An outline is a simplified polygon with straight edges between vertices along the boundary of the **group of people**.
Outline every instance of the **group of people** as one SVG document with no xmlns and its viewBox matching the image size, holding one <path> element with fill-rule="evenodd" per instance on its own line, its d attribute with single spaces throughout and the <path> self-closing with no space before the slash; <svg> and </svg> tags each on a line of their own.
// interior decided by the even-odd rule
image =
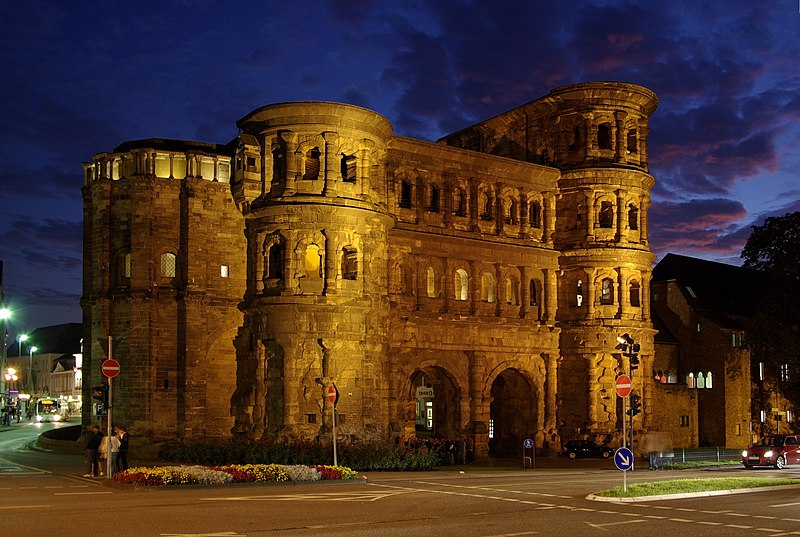
<svg viewBox="0 0 800 537">
<path fill-rule="evenodd" d="M 21 420 L 22 416 L 20 409 L 15 405 L 7 405 L 2 408 L 2 424 L 7 426 L 11 425 L 12 421 L 16 421 L 18 424 Z"/>
<path fill-rule="evenodd" d="M 120 426 L 112 429 L 110 436 L 103 435 L 98 425 L 93 425 L 89 431 L 86 446 L 87 472 L 83 477 L 99 477 L 105 475 L 105 470 L 110 459 L 110 478 L 115 473 L 128 469 L 129 435 L 125 427 Z"/>
</svg>

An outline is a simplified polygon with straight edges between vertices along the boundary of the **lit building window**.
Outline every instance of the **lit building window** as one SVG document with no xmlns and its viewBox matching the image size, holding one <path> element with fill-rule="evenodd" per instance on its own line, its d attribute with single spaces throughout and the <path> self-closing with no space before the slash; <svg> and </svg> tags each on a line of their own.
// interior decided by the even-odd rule
<svg viewBox="0 0 800 537">
<path fill-rule="evenodd" d="M 123 278 L 131 278 L 131 253 L 126 253 L 123 258 Z"/>
<path fill-rule="evenodd" d="M 427 272 L 427 296 L 430 298 L 434 298 L 437 296 L 436 281 L 435 272 L 432 267 L 428 267 Z"/>
<path fill-rule="evenodd" d="M 221 265 L 220 270 L 220 276 L 223 278 L 228 278 L 229 276 L 229 266 L 225 265 Z"/>
<path fill-rule="evenodd" d="M 481 299 L 482 301 L 491 303 L 495 302 L 495 279 L 493 275 L 488 272 L 483 272 L 481 279 Z"/>
<path fill-rule="evenodd" d="M 165 253 L 161 255 L 160 262 L 161 277 L 169 277 L 173 278 L 176 277 L 176 255 L 172 253 Z"/>
<path fill-rule="evenodd" d="M 454 283 L 455 291 L 455 299 L 459 301 L 464 301 L 468 300 L 469 288 L 467 272 L 463 269 L 457 269 L 455 275 L 455 279 Z"/>
<path fill-rule="evenodd" d="M 358 275 L 357 254 L 357 250 L 352 248 L 343 248 L 342 261 L 342 278 L 348 280 L 356 280 Z"/>
<path fill-rule="evenodd" d="M 601 304 L 606 305 L 610 305 L 614 303 L 613 296 L 613 282 L 610 278 L 602 279 L 601 288 Z"/>
</svg>

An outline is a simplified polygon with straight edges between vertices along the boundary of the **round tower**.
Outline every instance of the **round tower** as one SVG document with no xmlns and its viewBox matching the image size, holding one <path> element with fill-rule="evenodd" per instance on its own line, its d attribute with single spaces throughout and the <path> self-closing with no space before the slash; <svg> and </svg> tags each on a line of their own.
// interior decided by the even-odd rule
<svg viewBox="0 0 800 537">
<path fill-rule="evenodd" d="M 333 406 L 323 395 L 333 383 L 341 394 L 336 407 L 339 432 L 364 438 L 382 434 L 381 423 L 386 423 L 381 360 L 386 339 L 389 306 L 387 288 L 388 233 L 393 221 L 387 213 L 384 155 L 392 132 L 390 123 L 379 114 L 356 106 L 322 102 L 280 103 L 260 108 L 240 120 L 232 186 L 235 201 L 245 217 L 247 246 L 247 287 L 241 306 L 245 322 L 237 337 L 237 389 L 231 401 L 235 415 L 234 433 L 250 438 L 307 438 L 327 432 L 332 424 Z"/>
<path fill-rule="evenodd" d="M 649 316 L 649 284 L 654 256 L 649 247 L 647 215 L 654 178 L 648 173 L 647 154 L 648 119 L 657 107 L 657 95 L 643 87 L 625 83 L 597 82 L 570 85 L 554 89 L 543 101 L 550 105 L 552 132 L 549 149 L 552 165 L 561 169 L 554 244 L 560 252 L 559 305 L 557 320 L 561 329 L 561 363 L 559 369 L 559 403 L 563 438 L 591 435 L 607 441 L 619 436 L 623 419 L 622 402 L 615 394 L 614 381 L 619 372 L 631 373 L 635 394 L 643 397 L 647 405 L 649 369 L 653 356 L 653 331 Z M 640 346 L 638 367 L 617 348 L 617 337 L 627 334 Z M 636 429 L 647 427 L 640 415 L 633 423 Z"/>
</svg>

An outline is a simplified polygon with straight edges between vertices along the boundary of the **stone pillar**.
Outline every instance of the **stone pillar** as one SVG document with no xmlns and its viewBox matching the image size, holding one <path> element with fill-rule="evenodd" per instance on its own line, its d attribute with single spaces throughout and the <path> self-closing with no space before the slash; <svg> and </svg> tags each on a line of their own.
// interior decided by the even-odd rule
<svg viewBox="0 0 800 537">
<path fill-rule="evenodd" d="M 596 281 L 595 283 L 596 270 L 592 269 L 590 273 L 583 272 L 587 275 L 586 290 L 586 301 L 585 305 L 587 309 L 586 319 L 591 319 L 595 318 L 595 304 L 596 288 L 595 290 Z"/>
<path fill-rule="evenodd" d="M 559 356 L 554 354 L 542 354 L 546 364 L 545 399 L 545 429 L 550 437 L 549 440 L 553 440 L 553 436 L 557 435 L 557 410 L 558 374 L 558 368 L 560 360 Z"/>
<path fill-rule="evenodd" d="M 555 270 L 543 269 L 544 277 L 543 287 L 544 295 L 542 299 L 544 303 L 544 310 L 542 320 L 548 324 L 552 324 L 555 320 L 557 313 L 557 276 Z"/>
<path fill-rule="evenodd" d="M 594 230 L 596 222 L 595 197 L 593 191 L 585 192 L 586 217 L 585 232 L 587 237 L 591 239 L 594 235 Z"/>
<path fill-rule="evenodd" d="M 519 314 L 520 318 L 527 318 L 530 302 L 530 285 L 528 281 L 527 268 L 524 264 L 518 267 L 520 274 L 520 295 Z"/>
<path fill-rule="evenodd" d="M 616 111 L 614 115 L 615 116 L 616 130 L 616 138 L 614 146 L 615 148 L 615 161 L 619 163 L 625 163 L 627 160 L 627 153 L 626 138 L 624 130 L 625 129 L 624 125 L 627 113 L 623 111 Z"/>
<path fill-rule="evenodd" d="M 552 244 L 552 237 L 555 230 L 556 212 L 556 203 L 555 196 L 548 194 L 543 198 L 542 211 L 544 212 L 542 225 L 544 230 L 541 240 L 547 244 Z"/>
</svg>

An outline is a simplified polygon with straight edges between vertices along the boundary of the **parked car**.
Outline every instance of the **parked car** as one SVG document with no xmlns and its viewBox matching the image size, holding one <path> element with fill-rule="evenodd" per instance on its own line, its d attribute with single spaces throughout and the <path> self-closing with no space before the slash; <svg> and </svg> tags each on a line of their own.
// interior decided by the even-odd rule
<svg viewBox="0 0 800 537">
<path fill-rule="evenodd" d="M 796 435 L 782 434 L 771 434 L 763 437 L 752 447 L 742 452 L 742 459 L 743 465 L 747 468 L 751 468 L 755 466 L 773 466 L 778 469 L 781 469 L 788 464 L 800 464 L 800 436 Z"/>
<path fill-rule="evenodd" d="M 573 459 L 580 457 L 596 457 L 609 458 L 614 454 L 614 450 L 606 446 L 602 446 L 592 441 L 586 440 L 570 440 L 562 448 L 560 455 Z"/>
</svg>

